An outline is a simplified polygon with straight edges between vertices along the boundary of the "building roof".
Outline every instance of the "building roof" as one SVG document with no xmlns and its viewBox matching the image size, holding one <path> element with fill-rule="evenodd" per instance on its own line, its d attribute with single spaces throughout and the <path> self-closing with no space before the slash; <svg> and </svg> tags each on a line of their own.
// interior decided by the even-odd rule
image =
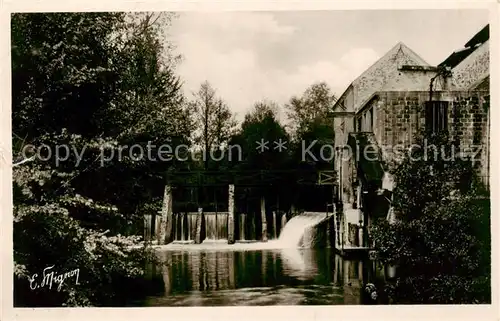
<svg viewBox="0 0 500 321">
<path fill-rule="evenodd" d="M 341 110 L 357 112 L 375 92 L 383 90 L 396 90 L 403 87 L 407 90 L 421 90 L 428 87 L 430 73 L 438 69 L 430 65 L 410 48 L 402 42 L 399 42 L 349 84 L 344 92 L 336 102 L 332 110 L 337 111 L 340 106 Z M 454 52 L 438 66 L 441 67 L 445 66 L 452 69 L 460 65 L 458 68 L 466 63 L 466 59 L 475 51 L 475 55 L 482 55 L 485 50 L 483 44 L 487 43 L 489 39 L 489 25 L 487 25 L 478 32 L 460 49 Z M 350 92 L 353 96 L 347 106 L 344 100 Z M 457 75 L 460 75 L 460 71 L 457 71 Z M 484 49 L 476 50 L 480 47 Z M 482 79 L 485 77 L 478 77 Z"/>
<path fill-rule="evenodd" d="M 355 93 L 354 102 L 354 111 L 361 106 L 359 105 L 375 92 L 381 90 L 384 85 L 394 77 L 394 72 L 397 72 L 399 67 L 406 65 L 431 67 L 423 58 L 422 58 L 406 45 L 402 42 L 399 42 L 394 46 L 355 79 L 351 83 L 340 97 L 335 104 L 334 109 L 335 111 L 343 103 L 343 99 L 346 95 L 349 89 L 353 89 Z"/>
<path fill-rule="evenodd" d="M 394 46 L 359 76 L 352 82 L 354 83 L 374 69 L 375 69 L 384 61 L 389 59 L 395 62 L 398 60 L 399 56 L 403 55 L 407 55 L 413 61 L 412 65 L 426 66 L 430 66 L 428 63 L 405 44 L 400 41 Z"/>
<path fill-rule="evenodd" d="M 489 40 L 489 24 L 482 28 L 473 38 L 472 38 L 463 46 L 466 47 L 473 47 L 477 45 L 478 44 L 484 43 L 485 41 Z"/>
<path fill-rule="evenodd" d="M 489 40 L 489 25 L 487 25 L 477 33 L 465 44 L 463 48 L 456 50 L 441 63 L 437 66 L 444 67 L 448 67 L 453 68 L 459 64 L 465 59 L 473 52 L 482 44 Z"/>
</svg>

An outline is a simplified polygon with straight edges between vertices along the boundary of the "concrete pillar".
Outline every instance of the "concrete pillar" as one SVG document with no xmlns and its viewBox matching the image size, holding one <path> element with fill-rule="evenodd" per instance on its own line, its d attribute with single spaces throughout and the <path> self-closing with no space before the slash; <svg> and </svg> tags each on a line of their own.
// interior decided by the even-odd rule
<svg viewBox="0 0 500 321">
<path fill-rule="evenodd" d="M 268 238 L 267 231 L 267 220 L 266 215 L 265 198 L 263 195 L 261 198 L 261 212 L 262 230 L 262 240 L 263 242 L 267 242 Z"/>
<path fill-rule="evenodd" d="M 344 238 L 344 234 L 342 221 L 343 213 L 343 207 L 340 206 L 336 208 L 335 216 L 336 232 L 336 240 L 337 248 L 342 248 L 343 250 Z"/>
<path fill-rule="evenodd" d="M 198 208 L 198 212 L 197 216 L 196 221 L 195 243 L 198 244 L 202 243 L 202 236 L 201 236 L 203 220 L 203 208 L 199 207 L 201 208 Z"/>
<path fill-rule="evenodd" d="M 235 212 L 234 191 L 235 186 L 233 185 L 235 184 L 230 184 L 229 186 L 228 211 L 228 244 L 234 244 L 235 242 L 235 216 L 234 218 Z"/>
<path fill-rule="evenodd" d="M 167 244 L 173 241 L 173 225 L 172 196 L 172 189 L 170 185 L 165 186 L 164 194 L 162 210 L 158 238 L 158 244 Z"/>
<path fill-rule="evenodd" d="M 153 235 L 153 239 L 159 242 L 159 237 L 161 233 L 162 219 L 162 211 L 164 210 L 161 210 L 157 212 L 157 213 L 153 218 L 154 222 L 154 226 L 153 228 L 154 230 Z"/>
</svg>

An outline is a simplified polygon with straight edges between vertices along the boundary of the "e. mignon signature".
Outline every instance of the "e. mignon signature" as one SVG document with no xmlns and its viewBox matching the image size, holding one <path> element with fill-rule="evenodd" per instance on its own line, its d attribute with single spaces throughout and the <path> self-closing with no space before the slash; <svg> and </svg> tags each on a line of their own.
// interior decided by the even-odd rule
<svg viewBox="0 0 500 321">
<path fill-rule="evenodd" d="M 54 266 L 55 265 L 44 268 L 42 276 L 41 283 L 37 282 L 40 281 L 36 272 L 29 280 L 30 282 L 30 288 L 33 290 L 45 287 L 52 289 L 53 283 L 57 284 L 57 291 L 60 291 L 64 282 L 68 278 L 75 277 L 75 285 L 79 285 L 79 269 L 74 270 L 60 274 L 59 274 L 53 270 Z"/>
</svg>

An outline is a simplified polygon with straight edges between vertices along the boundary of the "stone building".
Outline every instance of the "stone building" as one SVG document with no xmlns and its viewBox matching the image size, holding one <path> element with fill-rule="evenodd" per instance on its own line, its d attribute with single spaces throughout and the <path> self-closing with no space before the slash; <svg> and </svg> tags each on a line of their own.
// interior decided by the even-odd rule
<svg viewBox="0 0 500 321">
<path fill-rule="evenodd" d="M 460 49 L 453 52 L 439 66 L 431 66 L 404 44 L 400 42 L 351 83 L 335 104 L 334 109 L 335 142 L 337 153 L 335 169 L 339 175 L 338 203 L 343 207 L 343 214 L 337 218 L 337 248 L 352 249 L 367 247 L 367 227 L 374 215 L 388 215 L 389 203 L 379 191 L 392 188 L 392 181 L 388 171 L 394 160 L 393 153 L 395 146 L 410 147 L 414 142 L 416 136 L 424 130 L 440 131 L 446 129 L 453 140 L 458 140 L 463 151 L 467 147 L 480 146 L 476 167 L 485 184 L 489 182 L 489 28 L 485 26 Z M 381 156 L 375 161 L 366 159 L 367 152 Z"/>
</svg>

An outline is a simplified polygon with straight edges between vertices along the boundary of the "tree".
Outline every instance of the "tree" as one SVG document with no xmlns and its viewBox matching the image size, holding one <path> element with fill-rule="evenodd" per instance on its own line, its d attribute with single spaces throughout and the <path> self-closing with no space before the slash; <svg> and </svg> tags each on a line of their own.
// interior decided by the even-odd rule
<svg viewBox="0 0 500 321">
<path fill-rule="evenodd" d="M 328 85 L 324 82 L 320 82 L 312 85 L 305 90 L 301 97 L 293 96 L 285 107 L 287 110 L 287 115 L 292 124 L 292 130 L 295 137 L 300 136 L 301 134 L 310 130 L 313 124 L 321 124 L 331 126 L 331 121 L 329 121 L 328 114 L 332 111 L 336 98 Z"/>
<path fill-rule="evenodd" d="M 252 123 L 263 122 L 266 118 L 271 118 L 276 122 L 278 118 L 278 113 L 279 107 L 276 103 L 272 101 L 267 101 L 266 100 L 255 103 L 252 110 L 246 114 L 243 122 L 247 124 Z"/>
<path fill-rule="evenodd" d="M 477 179 L 471 162 L 463 159 L 456 154 L 452 157 L 453 145 L 449 144 L 447 138 L 442 136 L 427 137 L 429 144 L 420 144 L 423 148 L 415 149 L 409 154 L 405 156 L 395 170 L 396 179 L 392 205 L 398 218 L 395 225 L 383 220 L 374 224 L 372 235 L 382 263 L 397 266 L 397 277 L 394 283 L 389 283 L 386 289 L 394 303 L 458 304 L 469 303 L 487 303 L 491 301 L 490 272 L 490 208 L 489 195 Z M 435 150 L 433 146 L 437 147 L 438 154 L 434 155 Z"/>
<path fill-rule="evenodd" d="M 241 126 L 241 130 L 237 135 L 233 136 L 232 143 L 238 143 L 243 149 L 243 157 L 242 168 L 251 169 L 278 169 L 283 167 L 288 158 L 288 149 L 289 137 L 284 127 L 277 119 L 277 105 L 272 102 L 264 102 L 257 102 L 251 111 L 247 113 Z M 261 150 L 257 144 L 261 142 L 268 142 Z M 284 144 L 280 150 L 277 145 L 280 141 Z"/>
<path fill-rule="evenodd" d="M 116 290 L 121 286 L 135 288 L 142 273 L 148 250 L 133 247 L 141 239 L 133 234 L 141 233 L 145 210 L 155 213 L 159 209 L 149 206 L 161 197 L 164 183 L 164 172 L 169 168 L 184 164 L 138 156 L 126 149 L 122 154 L 122 147 L 133 144 L 144 149 L 149 143 L 164 144 L 169 140 L 175 144 L 189 141 L 191 121 L 180 90 L 180 81 L 174 73 L 174 62 L 169 60 L 171 48 L 162 36 L 158 23 L 168 21 L 171 16 L 161 14 L 85 13 L 23 14 L 12 15 L 12 63 L 13 139 L 15 166 L 13 171 L 14 205 L 14 245 L 16 305 L 40 306 L 81 305 L 113 305 L 124 300 Z M 80 286 L 65 284 L 57 296 L 46 295 L 46 289 L 30 291 L 28 278 L 55 263 L 59 272 L 80 268 Z M 21 152 L 29 143 L 37 147 L 44 143 L 53 153 L 57 148 L 68 147 L 67 154 L 25 159 Z"/>
<path fill-rule="evenodd" d="M 275 199 L 268 197 L 267 208 L 285 208 L 289 202 L 287 190 L 293 187 L 295 175 L 291 167 L 289 148 L 290 138 L 284 127 L 277 119 L 278 105 L 271 101 L 262 101 L 254 104 L 253 108 L 245 116 L 240 130 L 233 135 L 229 143 L 232 146 L 241 146 L 242 152 L 242 161 L 229 163 L 229 169 L 240 171 L 242 176 L 261 172 L 263 176 L 257 175 L 247 179 L 255 186 L 250 186 L 238 192 L 239 202 L 240 207 L 242 203 L 247 207 L 240 209 L 248 213 L 260 213 L 260 203 L 254 202 L 262 197 L 274 195 Z M 290 173 L 278 173 L 272 171 L 276 170 L 286 170 L 290 168 Z M 280 186 L 279 190 L 273 186 Z M 259 220 L 265 220 L 262 216 Z"/>
<path fill-rule="evenodd" d="M 191 108 L 195 115 L 195 120 L 196 126 L 199 130 L 195 135 L 194 140 L 197 145 L 204 150 L 204 167 L 207 171 L 209 164 L 209 159 L 208 154 L 213 148 L 220 149 L 226 143 L 235 129 L 236 123 L 233 115 L 224 101 L 216 96 L 216 91 L 207 80 L 200 85 L 199 90 L 194 94 L 194 98 L 190 103 Z"/>
<path fill-rule="evenodd" d="M 299 168 L 303 170 L 297 180 L 313 183 L 317 180 L 317 171 L 322 170 L 333 170 L 333 148 L 326 148 L 322 146 L 333 146 L 334 134 L 333 121 L 329 114 L 332 110 L 336 99 L 329 86 L 324 82 L 320 82 L 312 85 L 306 89 L 302 96 L 293 96 L 285 107 L 287 110 L 288 117 L 291 122 L 291 134 L 293 138 L 290 147 L 295 168 Z M 316 188 L 302 188 L 297 185 L 294 198 L 306 207 L 315 206 L 320 206 L 321 210 L 325 208 L 325 204 L 317 205 L 309 201 L 313 195 L 323 194 L 329 201 L 326 202 L 331 203 L 331 192 L 328 187 L 323 186 Z M 304 155 L 304 150 L 311 152 Z M 314 157 L 309 157 L 311 153 Z"/>
</svg>

